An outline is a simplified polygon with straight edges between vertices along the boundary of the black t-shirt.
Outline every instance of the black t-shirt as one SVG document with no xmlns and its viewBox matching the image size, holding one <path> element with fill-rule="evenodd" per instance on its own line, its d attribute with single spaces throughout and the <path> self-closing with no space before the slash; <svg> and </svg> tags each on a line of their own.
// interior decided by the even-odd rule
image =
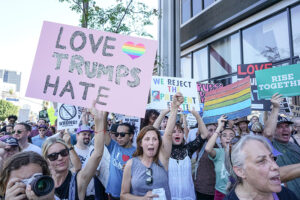
<svg viewBox="0 0 300 200">
<path fill-rule="evenodd" d="M 74 182 L 71 183 L 72 177 L 73 176 L 75 176 L 78 174 L 72 175 L 71 171 L 69 171 L 67 176 L 64 182 L 57 188 L 55 188 L 55 195 L 61 199 L 62 200 L 68 200 L 69 198 L 69 194 L 70 184 L 72 184 L 73 183 L 75 184 L 74 187 L 73 187 L 75 190 L 75 200 L 76 200 L 80 199 L 78 197 L 77 182 L 76 177 L 75 178 L 75 183 Z"/>
<path fill-rule="evenodd" d="M 279 199 L 280 200 L 299 200 L 292 191 L 284 187 L 283 186 L 281 192 L 277 193 L 277 195 Z M 239 199 L 236 194 L 235 191 L 235 189 L 233 189 L 230 193 L 226 195 L 226 197 L 222 200 L 239 200 Z"/>
</svg>

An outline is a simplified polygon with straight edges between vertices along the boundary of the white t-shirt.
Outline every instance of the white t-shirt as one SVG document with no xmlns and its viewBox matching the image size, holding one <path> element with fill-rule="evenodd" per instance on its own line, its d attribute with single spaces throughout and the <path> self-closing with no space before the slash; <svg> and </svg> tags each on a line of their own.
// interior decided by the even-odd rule
<svg viewBox="0 0 300 200">
<path fill-rule="evenodd" d="M 74 148 L 75 152 L 76 152 L 80 159 L 82 165 L 84 163 L 88 157 L 89 153 L 91 149 L 91 146 L 87 147 L 89 148 L 83 149 L 85 150 L 79 149 L 75 144 Z"/>
<path fill-rule="evenodd" d="M 42 155 L 42 153 L 41 148 L 37 146 L 30 143 L 29 142 L 29 146 L 28 147 L 23 149 L 22 151 L 24 152 L 29 151 L 33 151 L 41 155 Z"/>
</svg>

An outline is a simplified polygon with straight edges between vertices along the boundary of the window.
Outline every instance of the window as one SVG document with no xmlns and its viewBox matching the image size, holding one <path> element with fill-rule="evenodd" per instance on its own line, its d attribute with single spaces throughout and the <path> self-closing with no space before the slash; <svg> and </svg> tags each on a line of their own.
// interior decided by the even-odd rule
<svg viewBox="0 0 300 200">
<path fill-rule="evenodd" d="M 193 16 L 197 15 L 202 9 L 202 0 L 193 0 L 192 2 L 193 12 Z"/>
<path fill-rule="evenodd" d="M 292 29 L 293 40 L 294 56 L 299 56 L 300 58 L 300 20 L 299 22 L 300 16 L 300 4 L 299 6 L 292 8 L 291 11 Z"/>
<path fill-rule="evenodd" d="M 257 24 L 246 29 L 242 31 L 243 37 L 243 43 L 244 63 L 273 62 L 284 59 L 290 57 L 290 53 L 289 48 L 287 16 L 286 12 L 277 15 Z"/>
<path fill-rule="evenodd" d="M 238 33 L 232 35 L 219 40 L 211 44 L 210 49 L 210 71 L 211 77 L 215 77 L 223 75 L 230 74 L 237 71 L 237 65 L 241 63 L 240 54 L 240 42 L 239 38 L 240 38 Z"/>
<path fill-rule="evenodd" d="M 191 0 L 181 0 L 181 23 L 184 23 L 191 18 Z"/>
<path fill-rule="evenodd" d="M 232 76 L 224 78 L 216 79 L 212 80 L 212 83 L 222 83 L 224 87 L 225 86 L 231 84 L 237 81 L 237 76 L 235 75 L 233 76 Z"/>
<path fill-rule="evenodd" d="M 191 75 L 191 66 L 192 68 L 191 64 L 192 66 L 191 54 L 190 54 L 186 55 L 187 56 L 181 58 L 181 62 L 180 77 L 185 78 L 189 78 L 193 77 Z"/>
<path fill-rule="evenodd" d="M 8 74 L 9 72 L 5 70 L 3 78 L 3 82 L 8 82 Z"/>
<path fill-rule="evenodd" d="M 203 0 L 204 4 L 204 9 L 208 7 L 210 5 L 216 1 L 214 0 Z"/>
<path fill-rule="evenodd" d="M 198 50 L 193 53 L 193 78 L 197 80 L 197 81 L 201 81 L 207 79 L 208 79 L 208 61 L 207 52 L 207 48 L 205 48 Z"/>
</svg>

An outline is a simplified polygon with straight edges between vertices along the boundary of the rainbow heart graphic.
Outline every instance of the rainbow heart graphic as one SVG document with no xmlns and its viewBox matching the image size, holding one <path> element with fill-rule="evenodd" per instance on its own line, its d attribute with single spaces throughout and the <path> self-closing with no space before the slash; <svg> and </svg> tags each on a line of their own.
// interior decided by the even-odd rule
<svg viewBox="0 0 300 200">
<path fill-rule="evenodd" d="M 128 55 L 133 59 L 134 59 L 138 58 L 144 54 L 146 50 L 144 45 L 140 43 L 135 45 L 133 42 L 126 42 L 122 47 L 122 51 Z"/>
</svg>

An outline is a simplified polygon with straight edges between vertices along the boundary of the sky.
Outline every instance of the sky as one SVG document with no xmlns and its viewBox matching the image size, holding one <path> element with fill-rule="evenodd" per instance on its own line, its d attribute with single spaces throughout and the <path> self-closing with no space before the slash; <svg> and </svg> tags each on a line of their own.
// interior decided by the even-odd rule
<svg viewBox="0 0 300 200">
<path fill-rule="evenodd" d="M 4 69 L 22 72 L 21 87 L 20 96 L 24 99 L 25 94 L 36 50 L 43 21 L 48 21 L 77 26 L 79 26 L 79 21 L 80 15 L 70 10 L 68 3 L 62 3 L 57 0 L 0 0 L 1 4 L 0 9 L 0 24 L 1 28 L 0 37 L 0 69 Z M 157 0 L 139 0 L 146 3 L 150 8 L 157 8 Z M 30 98 L 25 98 L 26 103 L 37 106 L 42 101 Z M 155 38 L 157 34 L 157 23 L 154 21 L 154 26 L 147 28 Z M 108 6 L 107 0 L 97 0 L 99 6 Z"/>
</svg>

